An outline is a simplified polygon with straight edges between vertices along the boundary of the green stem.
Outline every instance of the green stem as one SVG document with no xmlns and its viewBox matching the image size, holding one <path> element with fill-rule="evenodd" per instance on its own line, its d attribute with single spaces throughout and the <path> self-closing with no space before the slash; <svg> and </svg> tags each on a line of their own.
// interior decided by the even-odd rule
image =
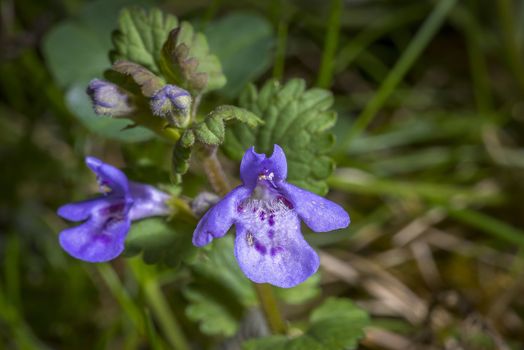
<svg viewBox="0 0 524 350">
<path fill-rule="evenodd" d="M 253 283 L 256 293 L 265 316 L 269 327 L 273 334 L 285 334 L 287 329 L 286 325 L 279 310 L 272 286 L 268 284 L 261 284 Z"/>
<path fill-rule="evenodd" d="M 169 343 L 175 350 L 190 350 L 190 346 L 185 337 L 178 322 L 174 316 L 170 311 L 170 307 L 161 290 L 156 277 L 152 276 L 144 268 L 142 261 L 138 259 L 129 259 L 131 270 L 144 293 L 147 302 L 150 307 L 152 312 Z"/>
<path fill-rule="evenodd" d="M 278 305 L 271 286 L 267 284 L 261 284 L 253 283 L 261 308 L 262 307 L 267 323 L 273 334 L 284 334 L 286 331 L 286 325 L 279 310 Z M 216 147 L 199 150 L 198 154 L 202 163 L 209 181 L 215 192 L 223 196 L 230 192 L 231 188 L 220 163 L 216 155 Z"/>
<path fill-rule="evenodd" d="M 10 235 L 7 240 L 5 254 L 4 269 L 6 284 L 6 294 L 7 298 L 14 308 L 19 309 L 22 313 L 22 306 L 20 294 L 20 256 L 21 258 L 20 239 L 15 235 Z"/>
<path fill-rule="evenodd" d="M 343 147 L 346 148 L 350 146 L 352 140 L 357 136 L 363 132 L 379 111 L 409 70 L 433 37 L 442 24 L 448 13 L 455 4 L 457 0 L 441 0 L 424 23 L 398 61 L 382 83 L 377 92 L 369 103 L 356 120 L 349 133 L 343 143 Z"/>
<path fill-rule="evenodd" d="M 51 349 L 38 339 L 24 319 L 21 311 L 9 299 L 9 298 L 3 290 L 1 283 L 0 285 L 0 323 L 7 329 L 2 329 L 2 333 L 6 333 L 11 338 L 9 342 L 18 349 L 31 350 L 46 350 Z M 0 339 L 0 348 L 3 349 L 2 337 Z"/>
<path fill-rule="evenodd" d="M 343 0 L 331 0 L 330 13 L 327 21 L 328 25 L 326 29 L 325 42 L 319 73 L 317 81 L 317 86 L 324 88 L 328 88 L 332 83 L 334 67 L 334 60 L 338 44 L 341 17 L 343 10 Z"/>
<path fill-rule="evenodd" d="M 515 36 L 516 32 L 516 27 L 514 21 L 514 8 L 512 0 L 497 0 L 498 8 L 498 14 L 500 23 L 502 30 L 503 38 L 511 68 L 514 72 L 518 84 L 520 89 L 524 94 L 524 67 L 521 56 L 519 52 L 518 44 Z"/>
<path fill-rule="evenodd" d="M 477 211 L 465 208 L 463 209 L 457 209 L 448 206 L 446 209 L 449 216 L 455 219 L 485 232 L 493 237 L 518 246 L 519 248 L 524 249 L 524 232 L 497 219 Z"/>
<path fill-rule="evenodd" d="M 497 192 L 488 192 L 484 193 L 474 188 L 457 186 L 448 184 L 418 181 L 402 181 L 378 178 L 364 173 L 358 174 L 345 173 L 339 170 L 337 174 L 333 175 L 328 179 L 328 183 L 331 188 L 350 193 L 356 193 L 368 195 L 385 195 L 406 198 L 418 198 L 438 203 L 444 203 L 454 200 L 459 200 L 467 205 L 476 204 L 488 205 L 501 203 L 504 199 L 503 195 Z"/>
<path fill-rule="evenodd" d="M 202 19 L 202 31 L 206 28 L 209 23 L 215 16 L 220 7 L 222 0 L 212 0 L 211 4 L 207 6 L 207 9 Z"/>
<path fill-rule="evenodd" d="M 375 41 L 396 29 L 409 25 L 423 17 L 427 10 L 428 4 L 425 2 L 418 2 L 411 5 L 402 7 L 394 11 L 387 12 L 384 16 L 378 17 L 363 30 L 357 34 L 346 44 L 339 50 L 335 59 L 334 68 L 335 74 L 342 72 L 363 52 Z"/>
<path fill-rule="evenodd" d="M 145 329 L 142 316 L 139 308 L 135 304 L 125 288 L 120 281 L 115 271 L 111 265 L 107 264 L 96 264 L 97 268 L 100 275 L 108 287 L 111 293 L 120 305 L 122 309 L 127 315 L 131 321 L 136 330 L 141 334 L 145 334 Z"/>
<path fill-rule="evenodd" d="M 458 6 L 450 13 L 450 19 L 464 32 L 464 37 L 468 52 L 470 63 L 471 78 L 473 82 L 473 88 L 477 106 L 477 109 L 480 113 L 485 115 L 493 111 L 493 99 L 490 86 L 490 82 L 488 70 L 484 54 L 482 50 L 481 41 L 484 36 L 477 20 L 474 12 L 462 6 Z"/>
<path fill-rule="evenodd" d="M 275 56 L 275 61 L 273 69 L 273 77 L 278 80 L 281 80 L 283 76 L 285 64 L 286 49 L 288 32 L 288 23 L 282 19 L 278 24 L 277 35 L 278 40 L 277 45 Z"/>
<path fill-rule="evenodd" d="M 143 286 L 145 295 L 148 302 L 163 331 L 169 342 L 173 347 L 174 349 L 181 350 L 189 350 L 190 346 L 186 340 L 179 324 L 175 317 L 169 312 L 170 308 L 156 280 L 152 281 L 149 281 Z"/>
</svg>

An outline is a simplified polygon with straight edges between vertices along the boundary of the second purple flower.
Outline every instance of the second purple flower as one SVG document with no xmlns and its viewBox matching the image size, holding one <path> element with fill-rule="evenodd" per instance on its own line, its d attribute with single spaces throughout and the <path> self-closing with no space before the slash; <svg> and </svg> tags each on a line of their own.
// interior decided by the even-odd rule
<svg viewBox="0 0 524 350">
<path fill-rule="evenodd" d="M 287 172 L 287 162 L 284 152 L 278 145 L 274 145 L 273 155 L 268 158 L 263 154 L 256 153 L 253 147 L 246 152 L 241 162 L 240 173 L 243 184 L 233 190 L 203 216 L 196 228 L 193 238 L 193 244 L 197 246 L 207 245 L 215 238 L 223 237 L 232 225 L 236 226 L 235 255 L 240 267 L 248 278 L 257 283 L 269 283 L 279 287 L 290 288 L 304 281 L 318 270 L 320 258 L 304 239 L 300 230 L 301 220 L 315 232 L 324 232 L 344 228 L 350 224 L 350 218 L 346 211 L 337 204 L 313 193 L 297 187 L 286 182 Z"/>
</svg>

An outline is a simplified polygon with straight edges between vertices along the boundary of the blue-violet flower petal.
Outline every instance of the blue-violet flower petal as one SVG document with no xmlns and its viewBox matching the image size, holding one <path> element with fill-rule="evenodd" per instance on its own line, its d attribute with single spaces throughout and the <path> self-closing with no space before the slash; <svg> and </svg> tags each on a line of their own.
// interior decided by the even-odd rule
<svg viewBox="0 0 524 350">
<path fill-rule="evenodd" d="M 58 215 L 70 221 L 84 221 L 82 224 L 62 231 L 59 236 L 59 242 L 63 249 L 75 258 L 90 262 L 103 262 L 116 258 L 124 249 L 124 243 L 132 221 L 151 216 L 169 215 L 169 210 L 165 202 L 169 196 L 150 185 L 130 182 L 122 171 L 93 157 L 86 157 L 86 164 L 95 173 L 103 195 L 99 197 L 81 202 L 66 204 L 58 209 Z"/>
</svg>

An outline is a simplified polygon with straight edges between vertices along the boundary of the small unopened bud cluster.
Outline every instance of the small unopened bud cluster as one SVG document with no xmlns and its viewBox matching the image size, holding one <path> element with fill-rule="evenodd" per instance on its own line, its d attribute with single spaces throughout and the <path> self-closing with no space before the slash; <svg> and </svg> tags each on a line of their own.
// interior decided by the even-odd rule
<svg viewBox="0 0 524 350">
<path fill-rule="evenodd" d="M 121 116 L 126 116 L 133 112 L 135 109 L 127 93 L 114 84 L 100 79 L 93 79 L 89 84 L 86 91 L 91 99 L 95 113 L 100 115 Z"/>
<path fill-rule="evenodd" d="M 150 104 L 153 114 L 167 119 L 173 126 L 184 127 L 189 123 L 192 99 L 190 94 L 185 90 L 174 85 L 166 85 L 156 92 L 151 98 Z"/>
</svg>

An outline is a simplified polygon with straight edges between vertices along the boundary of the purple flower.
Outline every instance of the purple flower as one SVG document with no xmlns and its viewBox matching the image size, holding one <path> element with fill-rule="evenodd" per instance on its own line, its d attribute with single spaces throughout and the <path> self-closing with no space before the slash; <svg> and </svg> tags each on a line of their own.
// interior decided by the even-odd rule
<svg viewBox="0 0 524 350">
<path fill-rule="evenodd" d="M 349 215 L 342 207 L 324 198 L 285 182 L 287 175 L 287 163 L 284 151 L 275 144 L 272 156 L 268 158 L 263 154 L 256 153 L 253 147 L 246 152 L 241 162 L 240 173 L 243 184 L 233 190 L 203 216 L 196 228 L 193 238 L 193 244 L 197 246 L 207 245 L 215 238 L 223 237 L 232 225 L 236 225 L 235 254 L 241 269 L 249 279 L 257 283 L 269 283 L 279 287 L 290 288 L 302 282 L 315 273 L 319 265 L 319 257 L 303 238 L 300 228 L 301 220 L 315 232 L 324 232 L 347 227 L 350 222 Z"/>
<path fill-rule="evenodd" d="M 185 127 L 189 121 L 190 117 L 190 111 L 192 99 L 190 94 L 185 90 L 177 86 L 168 84 L 156 92 L 151 98 L 150 105 L 154 115 L 168 118 L 172 125 L 178 127 Z"/>
<path fill-rule="evenodd" d="M 80 225 L 61 231 L 59 238 L 60 244 L 65 251 L 76 258 L 90 262 L 103 262 L 116 258 L 124 249 L 124 242 L 132 221 L 152 216 L 169 215 L 169 209 L 165 202 L 170 196 L 149 185 L 129 181 L 122 171 L 93 157 L 86 157 L 86 164 L 97 176 L 97 180 L 104 195 L 93 199 L 64 205 L 58 209 L 58 215 L 68 220 L 75 221 L 85 221 Z"/>
<path fill-rule="evenodd" d="M 115 84 L 99 79 L 93 79 L 89 84 L 86 91 L 91 99 L 95 113 L 100 115 L 121 116 L 125 116 L 130 114 L 134 111 L 134 107 L 131 103 L 130 98 L 126 93 Z"/>
</svg>

